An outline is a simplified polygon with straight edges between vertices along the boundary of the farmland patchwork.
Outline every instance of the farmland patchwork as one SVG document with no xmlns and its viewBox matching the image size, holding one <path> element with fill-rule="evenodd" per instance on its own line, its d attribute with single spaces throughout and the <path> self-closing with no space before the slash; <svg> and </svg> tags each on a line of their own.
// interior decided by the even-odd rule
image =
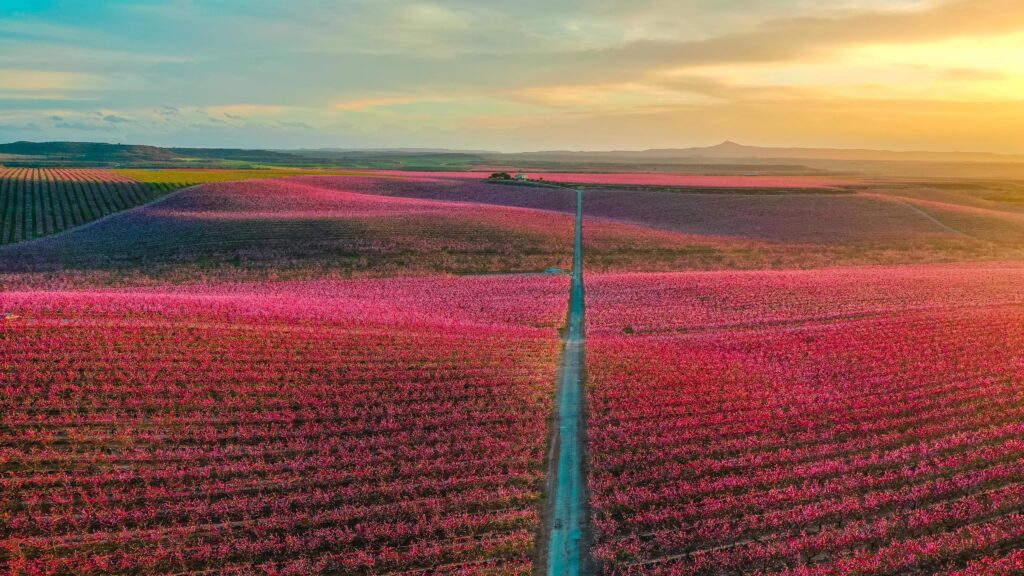
<svg viewBox="0 0 1024 576">
<path fill-rule="evenodd" d="M 556 573 L 684 575 L 1010 574 L 1024 565 L 1024 268 L 1016 209 L 930 200 L 925 195 L 860 194 L 838 179 L 799 178 L 762 179 L 633 174 L 547 174 L 597 187 L 584 190 L 585 233 L 573 243 L 577 192 L 562 188 L 484 183 L 473 173 L 326 174 L 206 184 L 172 192 L 180 175 L 6 168 L 0 178 L 0 288 L 0 569 L 9 574 L 534 574 L 556 565 Z M 584 515 L 557 512 L 566 485 Z M 576 434 L 578 453 L 566 453 L 564 438 Z M 583 324 L 583 252 L 588 270 Z"/>
</svg>

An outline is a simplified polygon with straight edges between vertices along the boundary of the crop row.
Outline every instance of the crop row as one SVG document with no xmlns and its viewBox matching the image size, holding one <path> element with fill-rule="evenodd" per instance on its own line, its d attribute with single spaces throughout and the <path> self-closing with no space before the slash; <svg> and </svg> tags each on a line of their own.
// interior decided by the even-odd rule
<svg viewBox="0 0 1024 576">
<path fill-rule="evenodd" d="M 979 574 L 982 566 L 1011 566 L 1020 560 L 1005 554 L 1024 541 L 1019 514 L 1024 508 L 1024 405 L 1020 353 L 1024 346 L 1024 311 L 1016 287 L 1018 269 L 909 269 L 899 272 L 874 269 L 788 273 L 648 275 L 592 277 L 588 315 L 592 323 L 588 349 L 591 418 L 589 424 L 590 474 L 597 557 L 610 574 L 865 574 L 932 573 L 947 569 Z"/>
<path fill-rule="evenodd" d="M 566 286 L 563 278 L 417 279 L 80 292 L 8 292 L 0 297 L 0 306 L 17 316 L 0 326 L 0 376 L 5 424 L 0 431 L 0 561 L 10 574 L 60 574 L 232 572 L 365 574 L 446 567 L 454 573 L 530 573 L 543 484 L 546 433 Z"/>
<path fill-rule="evenodd" d="M 588 322 L 591 329 L 605 333 L 665 334 L 730 329 L 763 329 L 873 316 L 884 316 L 912 309 L 917 310 L 1008 306 L 1024 303 L 1024 268 L 1019 264 L 994 263 L 863 268 L 832 268 L 824 270 L 789 270 L 766 273 L 749 271 L 596 275 L 588 278 L 588 291 L 599 299 L 599 304 L 588 308 Z"/>
<path fill-rule="evenodd" d="M 645 271 L 820 268 L 840 265 L 897 264 L 1004 259 L 1018 256 L 1017 251 L 953 232 L 904 204 L 871 194 L 781 194 L 757 177 L 740 182 L 713 181 L 704 185 L 738 185 L 726 194 L 700 187 L 701 176 L 653 175 L 675 181 L 687 191 L 644 185 L 637 190 L 587 186 L 584 195 L 586 262 L 588 271 Z M 479 173 L 425 173 L 391 172 L 382 186 L 372 179 L 309 177 L 316 186 L 411 198 L 482 203 L 574 213 L 576 192 L 568 188 L 547 186 L 499 185 L 479 182 Z M 631 224 L 645 233 L 613 248 L 602 243 L 597 228 L 611 221 Z M 605 177 L 627 181 L 630 175 L 574 174 L 574 178 L 598 180 Z M 781 182 L 796 187 L 800 182 Z"/>
<path fill-rule="evenodd" d="M 352 177 L 288 179 L 212 184 L 185 190 L 154 204 L 116 216 L 94 226 L 30 245 L 14 246 L 0 252 L 0 270 L 101 270 L 166 278 L 207 277 L 244 272 L 257 279 L 269 278 L 403 274 L 515 272 L 538 272 L 551 267 L 567 268 L 571 259 L 572 216 L 551 211 L 465 202 L 391 196 L 395 192 L 420 190 L 458 198 L 464 190 L 500 188 L 481 183 L 422 179 Z M 588 250 L 613 256 L 642 246 L 663 251 L 671 257 L 690 258 L 693 238 L 607 221 L 588 224 Z"/>
<path fill-rule="evenodd" d="M 95 220 L 106 215 L 144 203 L 160 196 L 163 192 L 151 189 L 145 185 L 110 171 L 87 169 L 50 169 L 0 168 L 0 243 L 10 243 L 42 237 Z"/>
</svg>

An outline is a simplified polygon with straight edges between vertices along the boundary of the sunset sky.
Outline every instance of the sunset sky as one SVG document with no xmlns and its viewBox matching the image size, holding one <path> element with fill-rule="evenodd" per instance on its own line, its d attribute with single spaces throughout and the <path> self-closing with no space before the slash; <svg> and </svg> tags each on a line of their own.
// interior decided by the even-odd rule
<svg viewBox="0 0 1024 576">
<path fill-rule="evenodd" d="M 578 149 L 637 149 L 710 145 L 726 139 L 761 145 L 1024 152 L 1024 3 L 1020 0 L 582 0 L 452 1 L 356 0 L 83 1 L 3 0 L 0 4 L 0 141 L 64 139 L 169 145 L 263 147 L 440 147 L 499 150 Z"/>
</svg>

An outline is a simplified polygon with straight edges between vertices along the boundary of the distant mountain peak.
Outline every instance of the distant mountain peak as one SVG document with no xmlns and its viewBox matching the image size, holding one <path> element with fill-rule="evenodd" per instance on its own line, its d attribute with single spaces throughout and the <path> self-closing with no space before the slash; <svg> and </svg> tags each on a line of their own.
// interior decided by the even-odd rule
<svg viewBox="0 0 1024 576">
<path fill-rule="evenodd" d="M 732 153 L 742 153 L 749 152 L 752 148 L 731 140 L 727 140 L 719 144 L 702 149 L 690 149 L 693 151 L 701 151 L 713 153 L 727 154 Z"/>
</svg>

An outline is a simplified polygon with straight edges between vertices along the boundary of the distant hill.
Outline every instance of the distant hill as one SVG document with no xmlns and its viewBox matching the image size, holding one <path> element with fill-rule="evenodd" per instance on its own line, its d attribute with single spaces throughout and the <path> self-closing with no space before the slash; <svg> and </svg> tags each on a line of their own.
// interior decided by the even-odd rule
<svg viewBox="0 0 1024 576">
<path fill-rule="evenodd" d="M 127 165 L 179 166 L 184 165 L 203 167 L 227 164 L 272 164 L 276 165 L 319 164 L 324 162 L 297 155 L 274 151 L 234 149 L 192 148 L 166 148 L 153 146 L 82 142 L 21 142 L 0 145 L 0 155 L 8 155 L 16 157 L 13 161 L 4 161 L 9 164 L 19 164 L 106 165 Z"/>
<path fill-rule="evenodd" d="M 632 170 L 680 172 L 711 174 L 771 174 L 784 175 L 819 174 L 929 178 L 997 178 L 1024 179 L 1024 156 L 966 152 L 894 151 L 883 150 L 746 146 L 729 140 L 714 146 L 671 149 L 653 149 L 638 151 L 548 151 L 490 156 L 492 162 L 528 169 L 561 170 L 623 171 Z"/>
<path fill-rule="evenodd" d="M 153 146 L 79 142 L 31 142 L 21 141 L 8 144 L 0 144 L 0 154 L 8 154 L 21 156 L 44 157 L 48 159 L 61 160 L 102 162 L 151 161 L 172 161 L 180 158 L 177 154 L 167 149 Z"/>
<path fill-rule="evenodd" d="M 402 147 L 382 148 L 347 148 L 327 147 L 327 148 L 279 150 L 283 152 L 304 155 L 331 154 L 348 154 L 352 153 L 369 154 L 457 154 L 482 155 L 500 155 L 501 152 L 496 151 L 465 149 L 429 148 Z"/>
<path fill-rule="evenodd" d="M 209 160 L 221 160 L 273 164 L 288 164 L 300 162 L 310 162 L 307 158 L 297 154 L 278 151 L 216 148 L 175 148 L 166 149 L 181 157 L 188 158 L 197 158 Z"/>
<path fill-rule="evenodd" d="M 92 164 L 102 165 L 113 164 L 132 165 L 136 164 L 177 165 L 185 163 L 197 164 L 231 161 L 239 162 L 282 163 L 311 162 L 305 158 L 291 154 L 258 150 L 190 148 L 166 148 L 153 146 L 82 142 L 20 142 L 0 145 L 0 154 L 18 156 L 17 163 Z"/>
<path fill-rule="evenodd" d="M 307 150 L 265 150 L 259 149 L 160 147 L 152 146 L 81 142 L 23 142 L 0 144 L 0 161 L 9 166 L 78 166 L 167 168 L 174 167 L 218 168 L 252 168 L 268 166 L 416 169 L 465 169 L 487 162 L 481 155 L 438 149 L 390 149 L 356 150 L 317 149 Z"/>
<path fill-rule="evenodd" d="M 634 151 L 547 151 L 512 153 L 434 148 L 405 148 L 347 149 L 333 148 L 278 150 L 220 148 L 166 148 L 153 146 L 79 142 L 18 142 L 0 145 L 0 162 L 12 166 L 52 166 L 166 168 L 174 167 L 243 169 L 268 167 L 423 170 L 461 170 L 501 168 L 505 170 L 587 171 L 604 172 L 633 171 L 671 172 L 707 174 L 762 174 L 785 175 L 830 174 L 923 177 L 1002 178 L 1024 179 L 1024 156 L 966 152 L 892 151 L 880 150 L 749 146 L 727 141 L 715 146 Z"/>
<path fill-rule="evenodd" d="M 672 149 L 652 149 L 640 151 L 579 152 L 567 151 L 549 151 L 523 154 L 527 156 L 572 156 L 647 159 L 687 159 L 774 160 L 829 160 L 887 162 L 982 162 L 987 163 L 1024 162 L 1024 156 L 989 153 L 959 152 L 898 151 L 864 149 L 778 147 L 747 146 L 729 140 L 715 146 Z"/>
</svg>

